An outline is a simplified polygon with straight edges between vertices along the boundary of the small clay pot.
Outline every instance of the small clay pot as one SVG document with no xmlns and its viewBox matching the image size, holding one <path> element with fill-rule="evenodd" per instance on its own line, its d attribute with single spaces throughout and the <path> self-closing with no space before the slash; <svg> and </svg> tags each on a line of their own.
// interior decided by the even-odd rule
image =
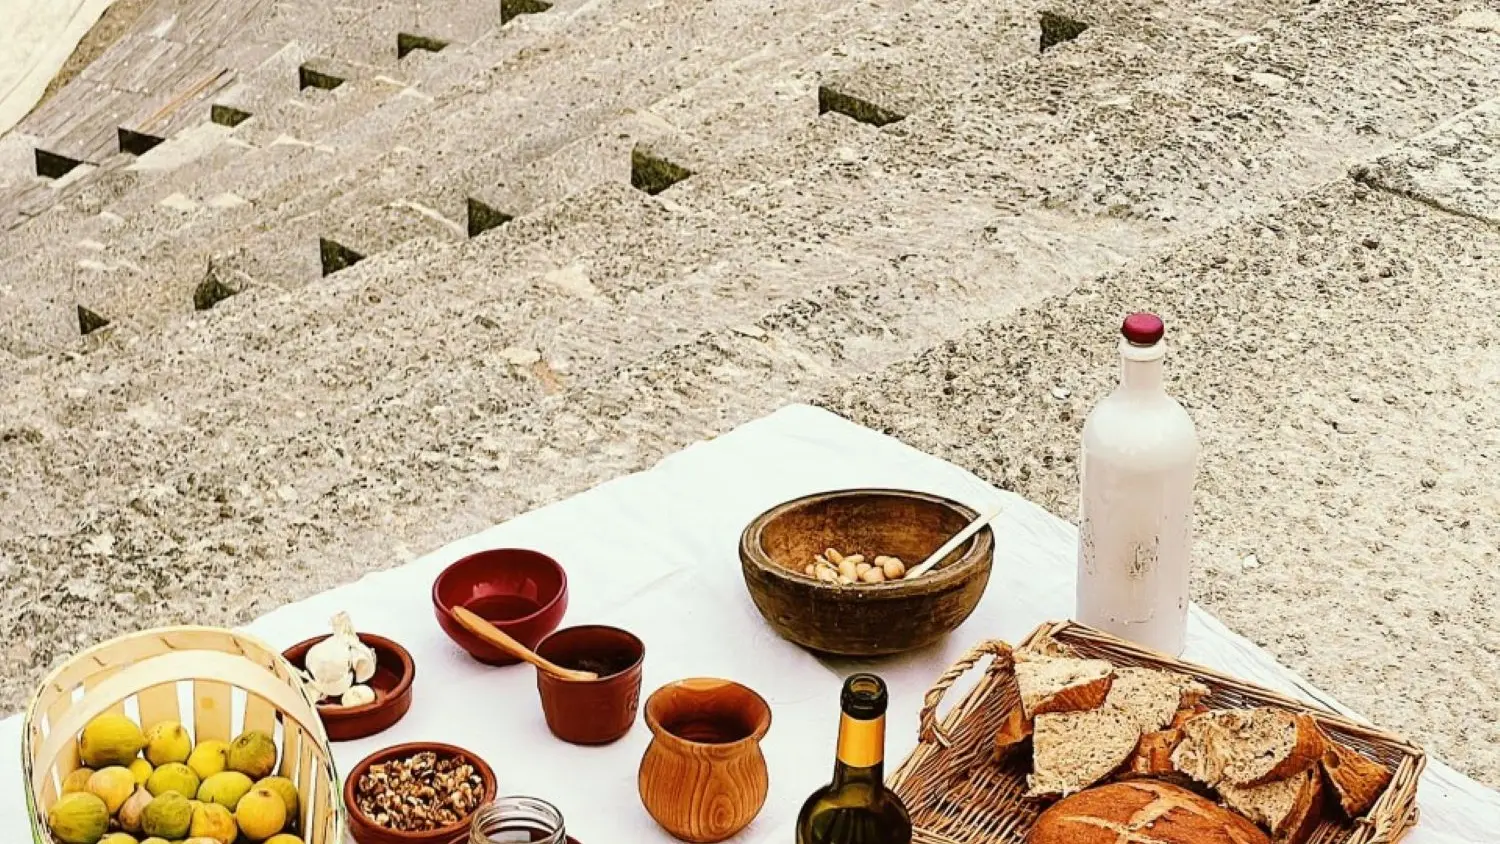
<svg viewBox="0 0 1500 844">
<path fill-rule="evenodd" d="M 635 721 L 640 702 L 642 667 L 645 649 L 640 639 L 625 630 L 602 625 L 583 625 L 555 631 L 536 647 L 537 654 L 561 667 L 594 672 L 600 675 L 596 680 L 565 680 L 538 670 L 537 682 L 543 710 L 549 729 L 559 740 L 580 745 L 599 745 L 611 743 L 626 735 Z"/>
<path fill-rule="evenodd" d="M 401 832 L 379 825 L 358 808 L 357 791 L 359 782 L 373 765 L 398 759 L 407 758 L 426 751 L 436 752 L 440 756 L 459 756 L 470 762 L 482 779 L 482 794 L 475 811 L 495 801 L 497 790 L 497 781 L 493 770 L 482 758 L 465 749 L 441 743 L 418 742 L 393 746 L 372 753 L 354 766 L 344 783 L 343 794 L 350 834 L 358 844 L 454 844 L 467 841 L 474 813 L 447 827 L 423 832 Z"/>
<path fill-rule="evenodd" d="M 317 709 L 329 739 L 333 741 L 350 741 L 369 737 L 390 728 L 407 714 L 412 704 L 415 671 L 413 658 L 406 649 L 392 640 L 375 634 L 359 633 L 358 638 L 375 652 L 377 664 L 375 673 L 366 684 L 376 693 L 376 700 L 364 705 L 349 707 L 320 704 Z M 286 650 L 282 655 L 294 666 L 304 670 L 307 653 L 313 646 L 330 637 L 326 635 L 305 640 Z"/>
</svg>

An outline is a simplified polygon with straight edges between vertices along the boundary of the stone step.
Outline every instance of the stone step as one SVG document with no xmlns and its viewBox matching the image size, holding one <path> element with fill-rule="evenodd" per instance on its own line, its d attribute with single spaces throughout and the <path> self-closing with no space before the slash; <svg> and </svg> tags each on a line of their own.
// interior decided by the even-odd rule
<svg viewBox="0 0 1500 844">
<path fill-rule="evenodd" d="M 243 234 L 246 225 L 240 215 L 219 215 L 202 218 L 206 225 L 220 219 L 226 237 L 234 238 L 220 262 L 263 283 L 294 285 L 309 282 L 331 265 L 335 268 L 418 234 L 464 236 L 467 210 L 447 214 L 416 199 L 394 195 L 379 196 L 376 204 L 365 199 L 368 189 L 358 194 L 362 201 L 354 201 L 355 193 L 337 197 L 330 207 L 314 214 L 323 236 L 309 236 L 308 218 L 301 216 L 246 245 Z M 201 248 L 203 229 L 187 230 L 197 258 L 191 252 L 184 263 L 171 264 L 165 271 L 151 265 L 147 277 L 125 276 L 129 289 L 137 290 L 142 298 L 160 297 L 145 288 L 153 285 L 152 274 L 161 279 L 161 287 L 179 292 L 202 273 L 208 253 Z M 617 157 L 623 173 L 628 165 L 628 147 Z M 117 300 L 114 286 L 98 293 L 103 298 Z M 181 313 L 180 305 L 163 313 Z M 404 172 L 399 181 L 411 183 Z M 150 325 L 133 319 L 131 325 Z M 284 208 L 274 216 L 287 216 Z"/>
<path fill-rule="evenodd" d="M 1138 169 L 1143 166 L 1143 162 L 1149 162 L 1155 154 L 1149 151 L 1155 147 L 1148 147 L 1146 152 L 1131 153 L 1131 144 L 1127 143 L 1109 150 L 1110 156 L 1106 162 L 1101 162 L 1098 170 L 1106 172 L 1127 168 Z M 1081 110 L 1071 114 L 1072 125 L 1079 125 L 1078 121 L 1105 120 L 1118 123 L 1118 118 L 1114 116 L 1115 107 L 1106 100 L 1102 107 L 1097 103 L 1084 102 L 1075 104 L 1075 108 Z M 1015 133 L 1011 131 L 1005 131 L 1006 126 L 1002 125 L 988 125 L 983 128 L 993 131 L 997 140 L 1006 142 L 982 148 L 988 150 L 985 154 L 993 157 L 995 153 L 1013 152 L 1017 148 Z M 1037 77 L 1033 74 L 1024 74 L 1024 78 L 1031 80 L 1036 83 L 1030 90 L 1036 92 L 1029 97 L 1022 97 L 1021 101 L 1040 98 L 1044 100 L 1050 91 L 1049 87 L 1060 79 L 1056 75 Z M 321 257 L 321 251 L 315 241 L 308 237 L 303 239 L 298 254 L 305 256 L 302 260 L 309 269 L 309 277 L 313 277 L 311 268 L 317 267 Z M 901 147 L 914 146 L 919 154 L 913 157 L 902 154 L 896 159 L 903 163 L 897 166 L 921 165 L 920 144 L 912 145 L 913 138 L 898 138 Z M 402 207 L 402 214 L 426 225 L 430 217 L 421 215 L 420 203 L 415 203 L 416 207 L 409 205 Z M 1170 111 L 1159 115 L 1152 109 L 1145 112 L 1148 118 L 1161 118 L 1156 122 L 1141 125 L 1160 127 L 1163 123 L 1170 124 L 1173 116 Z M 1116 50 L 1114 54 L 1123 67 L 1139 58 L 1129 50 Z M 1274 144 L 1285 137 L 1285 126 L 1270 126 L 1275 131 L 1262 135 Z M 960 103 L 955 106 L 954 113 L 961 115 L 984 115 L 983 111 L 969 108 L 967 104 Z M 1150 79 L 1161 75 L 1157 69 L 1147 67 L 1140 72 L 1140 79 Z M 973 135 L 972 131 L 954 131 L 952 124 L 942 125 L 945 134 Z M 1272 178 L 1274 171 L 1267 171 L 1268 175 L 1260 177 L 1260 183 L 1279 181 L 1280 177 Z M 441 224 L 451 235 L 458 220 L 449 217 L 449 223 Z M 1243 92 L 1235 89 L 1228 92 L 1231 100 L 1243 100 Z M 1326 175 L 1329 162 L 1312 162 L 1326 169 L 1313 171 L 1313 173 Z M 809 180 L 819 180 L 823 178 L 822 173 L 808 172 L 804 174 Z M 1195 90 L 1206 81 L 1211 85 L 1211 80 L 1196 80 L 1191 80 L 1191 87 Z M 1048 60 L 1054 73 L 1059 64 L 1056 55 Z M 690 190 L 678 197 L 676 201 L 685 201 L 694 193 Z M 1044 174 L 1058 175 L 1045 168 L 1038 168 Z M 1097 72 L 1097 64 L 1090 65 L 1090 72 Z M 179 281 L 177 286 L 180 291 L 186 282 Z M 1059 121 L 1060 125 L 1070 125 L 1068 121 Z M 1031 146 L 1023 144 L 1018 148 L 1025 149 Z M 648 259 L 645 264 L 651 267 L 652 261 Z M 1142 136 L 1149 140 L 1152 137 L 1148 134 Z M 1012 95 L 1026 91 L 1012 91 Z M 884 144 L 883 136 L 876 136 Z M 1101 209 L 1088 209 L 1093 213 Z M 1092 60 L 1097 61 L 1099 56 L 1093 56 Z M 840 162 L 841 167 L 849 162 Z M 1246 180 L 1242 180 L 1242 190 Z M 1186 223 L 1176 226 L 1182 228 Z M 934 135 L 943 134 L 933 131 Z M 1250 180 L 1250 184 L 1255 184 L 1254 180 Z M 1047 186 L 1038 186 L 1043 190 Z M 359 247 L 350 247 L 357 251 Z M 984 187 L 982 182 L 977 187 Z M 1167 222 L 1171 221 L 1167 214 Z M 1011 101 L 1017 101 L 1014 96 Z M 902 153 L 899 148 L 896 153 Z M 444 233 L 441 228 L 438 233 Z M 197 278 L 194 272 L 193 279 Z M 1050 196 L 1047 201 L 1052 201 Z"/>
</svg>

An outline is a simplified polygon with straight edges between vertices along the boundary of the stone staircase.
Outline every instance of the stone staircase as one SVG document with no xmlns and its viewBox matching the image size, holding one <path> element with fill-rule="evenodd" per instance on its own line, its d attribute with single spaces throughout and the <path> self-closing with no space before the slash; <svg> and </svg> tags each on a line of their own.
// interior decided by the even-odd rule
<svg viewBox="0 0 1500 844">
<path fill-rule="evenodd" d="M 0 556 L 28 573 L 25 593 L 41 597 L 3 617 L 8 628 L 46 630 L 45 646 L 3 672 L 11 699 L 42 666 L 89 635 L 79 617 L 156 624 L 203 604 L 238 618 L 400 557 L 393 540 L 415 549 L 603 480 L 795 398 L 841 403 L 850 384 L 984 326 L 1067 299 L 1069 292 L 1224 230 L 1266 226 L 1253 216 L 1290 202 L 1326 200 L 1348 165 L 1500 91 L 1500 37 L 1448 25 L 1461 4 L 1352 0 L 1038 5 L 959 0 L 616 3 L 561 3 L 464 40 L 428 21 L 342 21 L 349 41 L 307 40 L 283 23 L 284 45 L 219 102 L 253 117 L 176 137 L 92 178 L 1 238 L 0 357 L 6 412 L 0 419 Z M 287 69 L 322 62 L 357 69 L 333 90 L 294 88 Z M 127 599 L 86 608 L 73 591 L 106 575 Z M 396 58 L 393 31 L 455 41 Z M 846 403 L 883 420 L 905 418 L 860 388 Z M 79 305 L 110 322 L 80 338 Z M 107 563 L 87 551 L 102 534 L 114 542 Z M 913 430 L 932 417 L 908 406 Z"/>
</svg>

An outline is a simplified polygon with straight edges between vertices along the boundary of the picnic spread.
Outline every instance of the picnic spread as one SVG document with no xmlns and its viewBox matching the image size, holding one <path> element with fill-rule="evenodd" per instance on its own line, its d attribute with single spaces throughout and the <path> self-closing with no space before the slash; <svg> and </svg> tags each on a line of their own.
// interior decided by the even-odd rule
<svg viewBox="0 0 1500 844">
<path fill-rule="evenodd" d="M 406 564 L 275 610 L 237 631 L 185 627 L 135 633 L 75 656 L 46 682 L 28 712 L 0 723 L 0 740 L 19 766 L 0 769 L 0 820 L 13 839 L 82 844 L 164 841 L 335 844 L 339 842 L 663 841 L 1190 842 L 1396 842 L 1451 844 L 1500 840 L 1500 798 L 1397 735 L 1371 726 L 1195 606 L 1187 607 L 1181 659 L 1074 620 L 1081 543 L 1073 525 L 948 463 L 816 408 L 794 405 L 664 459 L 657 466 L 519 517 Z"/>
</svg>

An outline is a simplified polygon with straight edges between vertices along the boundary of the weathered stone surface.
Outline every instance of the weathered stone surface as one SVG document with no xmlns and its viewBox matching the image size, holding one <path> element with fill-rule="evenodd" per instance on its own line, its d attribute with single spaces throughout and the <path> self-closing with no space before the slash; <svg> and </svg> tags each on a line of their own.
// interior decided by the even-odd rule
<svg viewBox="0 0 1500 844">
<path fill-rule="evenodd" d="M 1371 185 L 1396 192 L 1452 212 L 1468 215 L 1500 225 L 1500 99 L 1496 99 L 1448 120 L 1371 163 L 1356 165 L 1353 172 L 1357 178 Z"/>
</svg>

